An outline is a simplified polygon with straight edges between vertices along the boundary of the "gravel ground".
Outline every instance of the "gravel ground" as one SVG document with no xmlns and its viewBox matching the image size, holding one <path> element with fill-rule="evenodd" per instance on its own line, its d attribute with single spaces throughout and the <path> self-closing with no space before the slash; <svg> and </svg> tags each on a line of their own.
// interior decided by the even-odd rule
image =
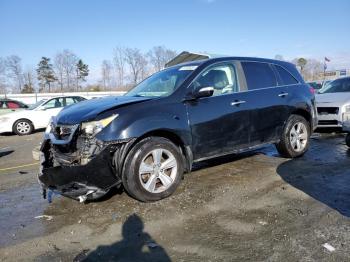
<svg viewBox="0 0 350 262">
<path fill-rule="evenodd" d="M 0 261 L 93 261 L 97 259 L 107 261 L 350 261 L 350 175 L 349 170 L 350 154 L 342 136 L 325 136 L 313 138 L 309 152 L 302 158 L 291 160 L 280 158 L 272 145 L 250 153 L 226 157 L 202 163 L 187 175 L 173 197 L 154 203 L 140 203 L 122 192 L 116 191 L 101 201 L 82 204 L 56 195 L 50 205 L 43 199 L 36 181 L 37 164 L 31 157 L 31 149 L 39 143 L 42 133 L 37 133 L 27 137 L 9 136 L 0 136 Z M 331 251 L 323 247 L 327 243 L 336 250 Z"/>
</svg>

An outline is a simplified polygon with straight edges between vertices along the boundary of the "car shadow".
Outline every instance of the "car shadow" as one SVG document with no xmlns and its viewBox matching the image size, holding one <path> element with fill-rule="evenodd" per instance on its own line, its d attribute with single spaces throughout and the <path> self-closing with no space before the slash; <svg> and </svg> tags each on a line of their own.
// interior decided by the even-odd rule
<svg viewBox="0 0 350 262">
<path fill-rule="evenodd" d="M 122 226 L 122 233 L 123 239 L 110 245 L 103 245 L 90 252 L 88 250 L 84 250 L 75 257 L 73 261 L 147 261 L 171 261 L 171 259 L 163 248 L 146 232 L 144 232 L 144 225 L 141 219 L 138 215 L 134 214 L 129 216 Z"/>
<path fill-rule="evenodd" d="M 349 171 L 350 161 L 349 157 L 350 155 L 349 149 L 345 158 L 339 159 L 335 159 L 331 157 L 327 160 L 321 158 L 317 161 L 310 159 L 304 157 L 284 162 L 277 167 L 277 173 L 284 181 L 315 199 L 325 204 L 331 208 L 336 210 L 343 215 L 350 218 L 350 175 Z"/>
</svg>

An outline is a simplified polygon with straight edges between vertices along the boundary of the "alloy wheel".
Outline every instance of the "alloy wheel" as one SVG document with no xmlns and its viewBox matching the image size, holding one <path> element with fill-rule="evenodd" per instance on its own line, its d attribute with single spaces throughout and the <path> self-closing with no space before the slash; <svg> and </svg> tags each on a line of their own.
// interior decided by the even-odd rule
<svg viewBox="0 0 350 262">
<path fill-rule="evenodd" d="M 139 178 L 142 185 L 144 189 L 151 193 L 160 193 L 168 189 L 174 182 L 177 175 L 178 164 L 176 159 L 174 155 L 168 150 L 159 148 L 153 150 L 146 155 L 141 162 L 139 169 Z"/>
<path fill-rule="evenodd" d="M 299 152 L 303 151 L 305 148 L 307 144 L 308 137 L 308 133 L 307 128 L 304 123 L 300 122 L 298 122 L 294 124 L 290 131 L 290 144 L 294 151 Z"/>
</svg>

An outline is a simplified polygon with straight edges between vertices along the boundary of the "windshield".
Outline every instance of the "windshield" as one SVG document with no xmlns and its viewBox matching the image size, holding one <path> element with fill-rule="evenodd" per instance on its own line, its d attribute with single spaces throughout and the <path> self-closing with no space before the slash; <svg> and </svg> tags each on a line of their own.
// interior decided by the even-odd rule
<svg viewBox="0 0 350 262">
<path fill-rule="evenodd" d="M 42 104 L 42 103 L 46 101 L 47 100 L 41 100 L 36 103 L 29 106 L 28 110 L 32 110 L 36 108 Z"/>
<path fill-rule="evenodd" d="M 196 66 L 182 66 L 180 67 L 166 69 L 154 74 L 139 84 L 127 93 L 126 96 L 131 96 L 152 97 L 163 97 L 168 96 L 174 92 L 184 81 L 190 73 L 198 67 Z"/>
<path fill-rule="evenodd" d="M 350 92 L 350 78 L 344 78 L 342 79 L 338 79 L 331 82 L 327 84 L 320 90 L 319 91 L 320 94 L 329 93 L 349 92 Z"/>
</svg>

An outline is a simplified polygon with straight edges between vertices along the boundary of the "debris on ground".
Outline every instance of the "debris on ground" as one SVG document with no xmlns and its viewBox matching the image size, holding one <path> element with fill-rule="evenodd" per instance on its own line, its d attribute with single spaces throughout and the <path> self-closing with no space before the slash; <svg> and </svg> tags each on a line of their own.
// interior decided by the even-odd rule
<svg viewBox="0 0 350 262">
<path fill-rule="evenodd" d="M 258 222 L 260 225 L 264 225 L 263 226 L 268 224 L 268 222 L 264 221 L 260 221 Z"/>
<path fill-rule="evenodd" d="M 34 217 L 37 219 L 41 218 L 45 218 L 48 222 L 49 221 L 53 219 L 53 216 L 45 215 L 41 215 Z"/>
<path fill-rule="evenodd" d="M 331 245 L 327 243 L 326 243 L 322 245 L 323 247 L 327 249 L 327 250 L 331 252 L 335 251 L 335 248 Z"/>
</svg>

